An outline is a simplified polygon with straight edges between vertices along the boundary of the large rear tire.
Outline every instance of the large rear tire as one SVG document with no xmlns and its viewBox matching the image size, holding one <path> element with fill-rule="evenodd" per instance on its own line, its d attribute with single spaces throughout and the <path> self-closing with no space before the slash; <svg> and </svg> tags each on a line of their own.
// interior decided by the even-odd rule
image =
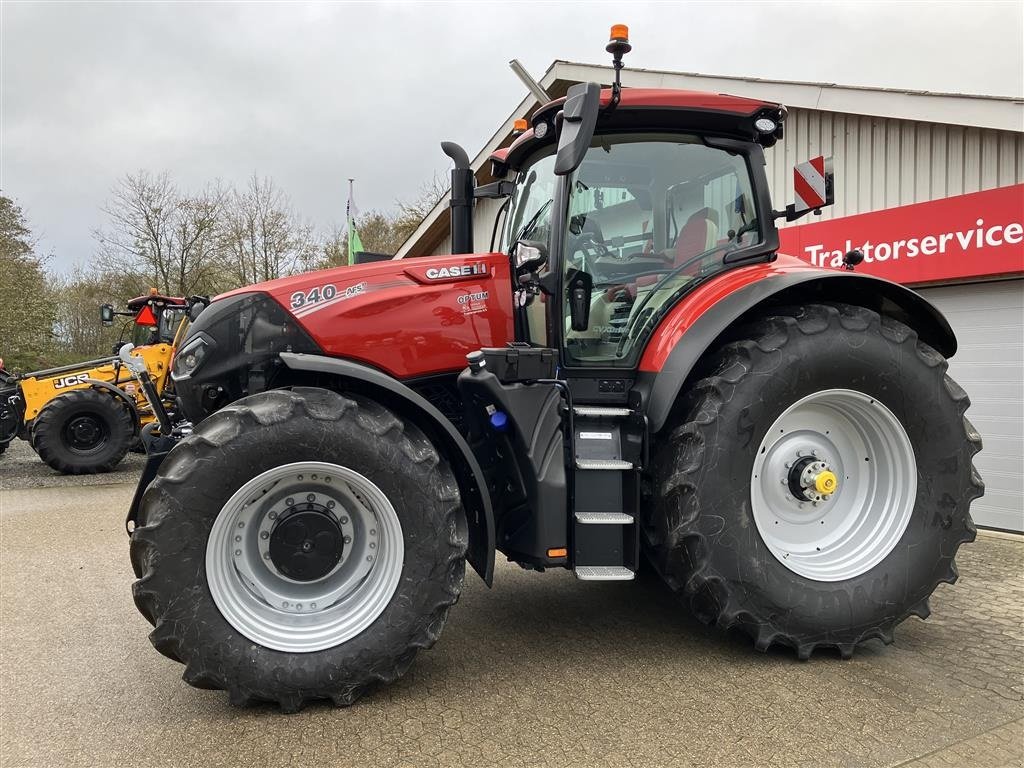
<svg viewBox="0 0 1024 768">
<path fill-rule="evenodd" d="M 135 432 L 132 415 L 120 400 L 97 389 L 79 389 L 60 395 L 45 405 L 32 423 L 30 443 L 42 460 L 52 468 L 66 475 L 77 475 L 109 472 L 124 458 Z"/>
<path fill-rule="evenodd" d="M 456 482 L 450 469 L 422 432 L 377 403 L 320 389 L 264 392 L 238 401 L 201 422 L 194 433 L 171 451 L 142 499 L 138 526 L 131 535 L 131 558 L 138 580 L 133 587 L 137 608 L 155 627 L 149 638 L 161 653 L 186 665 L 182 679 L 195 687 L 227 690 L 233 703 L 274 702 L 290 713 L 319 698 L 347 706 L 376 684 L 393 682 L 409 667 L 418 649 L 432 646 L 461 590 L 468 533 Z"/>
<path fill-rule="evenodd" d="M 968 395 L 946 375 L 947 361 L 904 324 L 861 307 L 838 304 L 783 309 L 738 331 L 739 340 L 725 345 L 705 360 L 701 375 L 678 407 L 675 425 L 667 428 L 654 456 L 655 498 L 643 523 L 650 557 L 670 587 L 706 622 L 747 632 L 761 651 L 776 643 L 792 647 L 803 660 L 819 647 L 832 647 L 848 658 L 858 643 L 874 637 L 891 644 L 895 626 L 912 614 L 925 618 L 929 613 L 928 599 L 938 584 L 957 579 L 954 557 L 960 544 L 976 538 L 968 506 L 984 492 L 982 483 L 971 462 L 982 441 L 965 417 Z"/>
</svg>

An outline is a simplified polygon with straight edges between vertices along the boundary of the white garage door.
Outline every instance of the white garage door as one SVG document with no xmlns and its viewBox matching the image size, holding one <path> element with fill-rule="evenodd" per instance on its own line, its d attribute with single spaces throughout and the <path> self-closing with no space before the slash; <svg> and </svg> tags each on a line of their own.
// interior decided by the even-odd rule
<svg viewBox="0 0 1024 768">
<path fill-rule="evenodd" d="M 950 362 L 949 374 L 968 392 L 972 404 L 967 415 L 982 435 L 984 447 L 974 461 L 986 484 L 985 496 L 972 504 L 972 515 L 977 525 L 1024 532 L 1024 280 L 1018 280 L 923 289 L 919 292 L 935 304 L 946 316 L 957 336 L 959 349 Z"/>
</svg>

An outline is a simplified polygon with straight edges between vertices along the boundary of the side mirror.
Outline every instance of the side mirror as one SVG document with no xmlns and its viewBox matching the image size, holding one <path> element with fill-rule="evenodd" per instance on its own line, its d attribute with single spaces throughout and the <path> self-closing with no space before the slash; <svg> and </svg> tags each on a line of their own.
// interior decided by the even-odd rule
<svg viewBox="0 0 1024 768">
<path fill-rule="evenodd" d="M 189 304 L 188 315 L 190 322 L 194 322 L 205 308 L 210 304 L 210 298 L 203 296 L 194 296 L 189 298 Z"/>
<path fill-rule="evenodd" d="M 578 270 L 572 270 L 566 282 L 566 290 L 569 302 L 571 329 L 575 331 L 584 331 L 588 329 L 593 283 L 593 278 L 590 273 Z"/>
<path fill-rule="evenodd" d="M 109 304 L 104 304 L 100 306 L 100 317 L 101 321 L 104 326 L 111 326 L 113 323 L 115 314 L 114 307 Z"/>
<path fill-rule="evenodd" d="M 523 240 L 518 242 L 514 247 L 512 255 L 515 268 L 517 272 L 534 271 L 541 266 L 547 263 L 548 257 L 547 245 L 538 241 Z"/>
<path fill-rule="evenodd" d="M 595 83 L 579 83 L 569 88 L 561 114 L 562 118 L 554 172 L 558 175 L 569 175 L 579 167 L 590 145 L 594 132 L 600 108 L 600 86 Z"/>
</svg>

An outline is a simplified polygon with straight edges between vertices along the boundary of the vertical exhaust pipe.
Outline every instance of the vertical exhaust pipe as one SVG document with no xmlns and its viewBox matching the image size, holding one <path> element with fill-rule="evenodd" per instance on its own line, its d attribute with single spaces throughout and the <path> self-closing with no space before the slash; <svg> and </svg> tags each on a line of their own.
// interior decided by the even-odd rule
<svg viewBox="0 0 1024 768">
<path fill-rule="evenodd" d="M 453 161 L 455 166 L 451 172 L 450 228 L 451 235 L 452 254 L 474 253 L 473 232 L 473 214 L 475 179 L 467 153 L 459 145 L 452 142 L 441 142 L 441 149 Z"/>
</svg>

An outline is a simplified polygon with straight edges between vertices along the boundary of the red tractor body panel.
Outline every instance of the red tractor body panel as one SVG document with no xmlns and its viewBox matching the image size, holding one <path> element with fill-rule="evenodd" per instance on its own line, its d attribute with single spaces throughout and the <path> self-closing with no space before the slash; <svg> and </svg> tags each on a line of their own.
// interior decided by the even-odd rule
<svg viewBox="0 0 1024 768">
<path fill-rule="evenodd" d="M 508 256 L 498 253 L 387 261 L 335 268 L 280 279 L 230 292 L 220 297 L 256 291 L 267 293 L 287 309 L 325 354 L 366 363 L 399 379 L 463 370 L 467 354 L 483 347 L 502 346 L 514 339 L 512 281 Z"/>
<path fill-rule="evenodd" d="M 756 264 L 727 271 L 710 280 L 677 303 L 666 315 L 648 343 L 639 363 L 639 370 L 646 372 L 660 372 L 673 349 L 684 337 L 689 328 L 705 313 L 720 303 L 725 297 L 755 282 L 798 271 L 828 272 L 811 266 L 795 257 L 780 255 L 773 262 Z"/>
</svg>

